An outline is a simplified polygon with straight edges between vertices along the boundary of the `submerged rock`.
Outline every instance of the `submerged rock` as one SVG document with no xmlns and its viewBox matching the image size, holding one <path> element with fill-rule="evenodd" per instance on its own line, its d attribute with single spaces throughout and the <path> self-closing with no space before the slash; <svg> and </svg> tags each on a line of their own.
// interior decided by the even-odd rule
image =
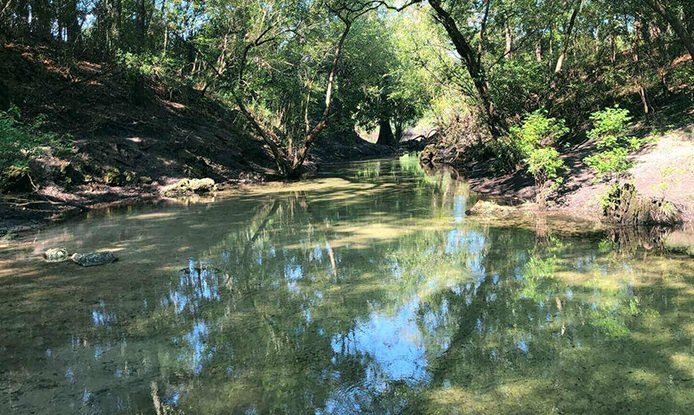
<svg viewBox="0 0 694 415">
<path fill-rule="evenodd" d="M 205 273 L 220 274 L 221 270 L 217 268 L 204 265 L 200 265 L 202 266 L 198 266 L 191 268 L 183 268 L 178 271 L 187 275 L 193 274 L 197 274 L 199 275 Z"/>
<path fill-rule="evenodd" d="M 509 213 L 513 212 L 517 212 L 517 208 L 509 206 L 500 205 L 492 201 L 478 200 L 472 208 L 466 211 L 466 214 L 471 215 L 496 215 Z"/>
<path fill-rule="evenodd" d="M 160 190 L 165 196 L 170 197 L 183 196 L 193 194 L 201 194 L 215 192 L 217 187 L 213 179 L 209 178 L 202 179 L 183 179 L 176 183 L 164 187 Z"/>
<path fill-rule="evenodd" d="M 117 261 L 117 257 L 113 253 L 109 252 L 91 252 L 82 254 L 76 253 L 71 256 L 71 260 L 77 264 L 85 267 L 103 265 L 111 263 Z"/>
<path fill-rule="evenodd" d="M 45 260 L 48 262 L 61 262 L 65 261 L 69 258 L 69 254 L 67 250 L 63 248 L 52 248 L 45 251 L 43 255 Z"/>
</svg>

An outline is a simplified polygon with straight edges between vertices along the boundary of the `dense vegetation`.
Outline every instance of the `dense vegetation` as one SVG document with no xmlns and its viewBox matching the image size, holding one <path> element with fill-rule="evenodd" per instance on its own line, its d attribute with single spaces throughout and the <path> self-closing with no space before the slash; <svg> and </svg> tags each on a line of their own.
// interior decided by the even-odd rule
<svg viewBox="0 0 694 415">
<path fill-rule="evenodd" d="M 85 2 L 57 0 L 2 0 L 0 12 L 1 33 L 9 41 L 47 45 L 68 63 L 83 59 L 107 62 L 127 71 L 133 104 L 142 105 L 146 101 L 145 78 L 157 78 L 173 91 L 192 87 L 200 97 L 210 97 L 241 113 L 248 129 L 263 141 L 281 175 L 296 176 L 301 172 L 309 148 L 320 137 L 337 139 L 359 128 L 370 130 L 379 127 L 379 143 L 393 146 L 401 139 L 406 129 L 418 123 L 442 127 L 477 119 L 482 127 L 476 141 L 488 144 L 476 157 L 502 159 L 505 170 L 524 163 L 542 188 L 559 183 L 559 146 L 585 133 L 599 117 L 589 115 L 618 104 L 635 115 L 654 113 L 674 102 L 691 102 L 694 48 L 694 20 L 690 0 L 560 0 L 379 1 L 371 0 L 275 0 L 259 2 L 236 0 L 195 1 L 163 0 L 96 0 Z M 600 173 L 623 169 L 627 140 L 608 142 L 598 131 L 587 136 L 595 140 L 602 153 L 588 160 Z M 528 123 L 548 123 L 558 126 L 550 140 L 527 137 Z"/>
</svg>

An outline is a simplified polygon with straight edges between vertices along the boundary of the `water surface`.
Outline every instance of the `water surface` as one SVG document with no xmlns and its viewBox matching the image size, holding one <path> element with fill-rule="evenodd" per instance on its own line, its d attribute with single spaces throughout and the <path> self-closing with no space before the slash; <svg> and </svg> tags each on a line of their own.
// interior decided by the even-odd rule
<svg viewBox="0 0 694 415">
<path fill-rule="evenodd" d="M 169 204 L 105 211 L 8 242 L 0 251 L 0 413 L 82 414 L 324 414 L 611 413 L 687 414 L 694 408 L 694 262 L 687 253 L 667 252 L 657 243 L 626 244 L 621 237 L 592 231 L 584 224 L 539 221 L 526 227 L 504 220 L 480 220 L 464 213 L 476 201 L 465 185 L 443 174 L 427 177 L 411 159 L 355 163 L 308 182 L 263 187 L 209 201 Z M 72 251 L 115 250 L 121 261 L 104 267 L 82 268 L 70 263 L 46 264 L 38 256 L 45 248 L 63 246 Z"/>
</svg>

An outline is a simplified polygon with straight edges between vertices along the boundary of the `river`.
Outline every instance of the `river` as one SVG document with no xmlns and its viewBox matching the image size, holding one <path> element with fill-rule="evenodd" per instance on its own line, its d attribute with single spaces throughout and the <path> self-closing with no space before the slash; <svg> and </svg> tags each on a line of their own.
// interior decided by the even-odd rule
<svg viewBox="0 0 694 415">
<path fill-rule="evenodd" d="M 552 221 L 525 225 L 501 219 L 484 220 L 465 215 L 476 199 L 465 184 L 444 173 L 427 177 L 412 157 L 344 165 L 307 182 L 256 186 L 208 199 L 106 210 L 4 242 L 0 251 L 0 413 L 5 414 L 355 414 L 435 414 L 601 413 L 686 414 L 694 408 L 694 262 L 686 250 L 664 250 L 659 244 L 635 244 L 579 223 Z M 45 264 L 39 255 L 49 247 L 65 247 L 71 252 L 110 250 L 119 256 L 118 263 L 85 269 L 71 263 Z"/>
</svg>

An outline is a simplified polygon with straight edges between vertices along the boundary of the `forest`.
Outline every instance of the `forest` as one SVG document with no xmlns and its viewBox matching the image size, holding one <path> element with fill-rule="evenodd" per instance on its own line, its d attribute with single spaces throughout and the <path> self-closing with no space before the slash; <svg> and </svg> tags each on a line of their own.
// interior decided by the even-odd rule
<svg viewBox="0 0 694 415">
<path fill-rule="evenodd" d="M 378 143 L 395 147 L 408 129 L 422 125 L 438 131 L 438 137 L 467 146 L 465 153 L 478 161 L 493 158 L 502 161 L 500 168 L 510 171 L 529 159 L 540 159 L 557 155 L 528 153 L 580 142 L 591 127 L 590 115 L 616 106 L 651 125 L 666 119 L 690 117 L 694 19 L 690 0 L 633 0 L 617 2 L 596 0 L 346 1 L 341 0 L 252 2 L 246 1 L 110 0 L 96 1 L 4 0 L 0 10 L 1 34 L 7 44 L 39 48 L 76 83 L 94 82 L 94 76 L 68 73 L 85 61 L 99 63 L 107 71 L 117 71 L 128 90 L 126 97 L 132 105 L 144 107 L 152 102 L 152 88 L 174 100 L 211 100 L 232 111 L 238 128 L 262 141 L 280 177 L 299 177 L 313 142 L 343 139 L 356 131 L 378 131 Z M 19 117 L 37 115 L 31 94 L 15 84 L 27 81 L 9 76 L 12 68 L 6 66 L 2 82 L 3 123 L 32 124 L 33 120 Z M 560 123 L 568 130 L 547 141 L 525 138 L 514 132 L 526 121 Z M 3 170 L 13 164 L 11 147 L 23 145 L 3 142 Z M 551 164 L 534 169 L 546 170 L 542 175 L 554 177 Z"/>
</svg>

